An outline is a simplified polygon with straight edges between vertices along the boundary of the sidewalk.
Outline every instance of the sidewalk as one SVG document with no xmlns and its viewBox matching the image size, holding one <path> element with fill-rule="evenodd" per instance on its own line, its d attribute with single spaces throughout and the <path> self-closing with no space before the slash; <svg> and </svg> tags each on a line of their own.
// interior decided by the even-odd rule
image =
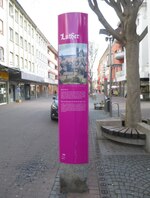
<svg viewBox="0 0 150 198">
<path fill-rule="evenodd" d="M 99 198 L 150 198 L 150 154 L 145 151 L 143 147 L 120 144 L 106 139 L 104 140 L 95 140 L 96 145 L 95 146 L 95 152 L 97 157 L 95 163 L 96 161 L 96 170 L 98 178 L 99 194 Z M 100 118 L 105 117 L 106 113 L 99 111 L 94 111 L 96 112 L 90 111 L 90 120 L 93 120 L 92 128 L 95 132 L 95 120 Z M 150 117 L 150 102 L 141 101 L 142 117 Z M 121 112 L 125 112 L 125 103 L 126 99 L 121 97 L 112 97 L 112 103 L 118 103 Z M 100 100 L 102 96 L 97 96 Z M 115 111 L 116 111 L 116 109 L 112 109 Z"/>
<path fill-rule="evenodd" d="M 87 181 L 89 189 L 89 192 L 81 194 L 72 193 L 64 194 L 66 195 L 58 194 L 55 196 L 51 196 L 48 198 L 59 198 L 57 197 L 66 198 L 150 198 L 150 154 L 145 151 L 143 147 L 137 146 L 133 146 L 121 144 L 104 139 L 105 140 L 97 140 L 96 135 L 96 120 L 100 119 L 104 119 L 109 117 L 109 113 L 102 110 L 94 110 L 94 103 L 98 101 L 98 102 L 104 99 L 103 95 L 97 94 L 96 100 L 91 98 L 89 100 L 89 159 Z M 125 98 L 117 97 L 113 97 L 111 102 L 119 103 L 119 108 L 122 113 L 125 109 Z M 141 102 L 143 116 L 150 116 L 150 102 Z M 59 176 L 59 172 L 56 178 L 58 184 Z M 114 113 L 117 111 L 114 109 Z M 55 184 L 53 188 L 56 188 Z M 57 191 L 59 188 L 57 185 Z"/>
</svg>

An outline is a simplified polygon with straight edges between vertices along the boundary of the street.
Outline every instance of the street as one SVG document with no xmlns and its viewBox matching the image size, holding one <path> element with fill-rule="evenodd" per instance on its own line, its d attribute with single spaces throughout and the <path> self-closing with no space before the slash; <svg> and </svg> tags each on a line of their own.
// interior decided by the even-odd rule
<svg viewBox="0 0 150 198">
<path fill-rule="evenodd" d="M 100 197 L 111 197 L 115 198 L 120 197 L 125 197 L 148 198 L 150 193 L 149 189 L 150 173 L 150 162 L 149 153 L 146 152 L 143 147 L 138 147 L 121 144 L 104 139 L 100 140 L 97 140 L 96 135 L 96 120 L 107 118 L 109 117 L 109 113 L 102 110 L 94 110 L 94 103 L 103 100 L 104 96 L 100 94 L 94 99 L 89 97 L 89 156 L 90 160 L 88 166 L 88 176 L 87 181 L 89 189 L 89 192 L 81 194 L 60 194 L 59 187 L 59 175 L 61 171 L 60 165 L 58 159 L 58 122 L 50 120 L 50 105 L 53 99 L 49 98 L 40 98 L 37 100 L 26 101 L 21 103 L 16 103 L 0 106 L 0 178 L 0 198 L 67 198 L 80 198 L 85 197 L 89 198 Z M 125 111 L 125 98 L 118 97 L 114 97 L 111 102 L 119 104 L 120 113 Z M 150 117 L 149 102 L 141 102 L 142 110 L 142 117 Z M 113 116 L 117 116 L 117 109 L 113 108 Z"/>
<path fill-rule="evenodd" d="M 52 99 L 46 99 L 40 99 L 31 101 L 27 101 L 22 103 L 16 103 L 8 105 L 0 106 L 0 178 L 1 176 L 0 185 L 0 198 L 14 198 L 18 197 L 29 198 L 48 198 L 59 166 L 57 157 L 58 147 L 58 132 L 58 121 L 51 121 L 49 114 L 50 114 L 50 106 Z"/>
</svg>

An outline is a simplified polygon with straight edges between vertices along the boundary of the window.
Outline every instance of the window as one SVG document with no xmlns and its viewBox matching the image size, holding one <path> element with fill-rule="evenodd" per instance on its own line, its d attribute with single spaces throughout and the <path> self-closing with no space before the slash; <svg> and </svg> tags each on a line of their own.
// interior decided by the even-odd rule
<svg viewBox="0 0 150 198">
<path fill-rule="evenodd" d="M 3 34 L 3 22 L 4 21 L 0 20 L 0 34 Z"/>
<path fill-rule="evenodd" d="M 21 57 L 20 62 L 20 67 L 23 68 L 24 68 L 24 62 L 23 57 Z"/>
<path fill-rule="evenodd" d="M 10 60 L 9 64 L 10 62 L 10 65 L 12 65 L 14 64 L 14 56 L 12 52 L 10 52 L 10 58 L 9 56 Z"/>
<path fill-rule="evenodd" d="M 18 19 L 19 17 L 18 12 L 19 11 L 15 10 L 15 19 L 16 23 L 18 23 Z"/>
<path fill-rule="evenodd" d="M 14 33 L 12 28 L 9 28 L 9 32 L 10 40 L 13 41 L 14 40 L 13 36 L 14 38 Z"/>
<path fill-rule="evenodd" d="M 32 27 L 32 38 L 34 38 L 34 29 Z"/>
<path fill-rule="evenodd" d="M 38 34 L 36 34 L 36 40 L 38 43 Z"/>
<path fill-rule="evenodd" d="M 9 4 L 9 16 L 12 17 L 13 17 L 13 13 L 14 15 L 13 10 L 13 5 L 11 4 Z"/>
<path fill-rule="evenodd" d="M 0 0 L 0 7 L 4 8 L 3 7 L 3 0 Z"/>
<path fill-rule="evenodd" d="M 20 56 L 16 55 L 15 60 L 15 66 L 18 67 L 19 67 L 19 57 Z"/>
<path fill-rule="evenodd" d="M 19 36 L 17 32 L 15 32 L 15 41 L 18 46 L 19 44 Z"/>
<path fill-rule="evenodd" d="M 28 32 L 30 36 L 31 34 L 31 27 L 29 23 L 28 28 Z"/>
<path fill-rule="evenodd" d="M 31 61 L 29 61 L 29 70 L 32 71 L 31 65 Z"/>
<path fill-rule="evenodd" d="M 49 78 L 55 80 L 55 75 L 49 72 L 48 75 Z"/>
<path fill-rule="evenodd" d="M 30 54 L 31 52 L 31 45 L 32 44 L 28 43 L 28 50 Z"/>
<path fill-rule="evenodd" d="M 32 44 L 32 53 L 34 56 L 34 46 Z"/>
<path fill-rule="evenodd" d="M 20 15 L 20 26 L 23 27 L 23 17 L 24 16 Z"/>
<path fill-rule="evenodd" d="M 2 47 L 0 47 L 0 61 L 4 61 L 4 48 Z"/>
<path fill-rule="evenodd" d="M 20 47 L 24 48 L 23 47 L 23 38 L 24 37 L 20 36 Z"/>
<path fill-rule="evenodd" d="M 33 64 L 32 62 L 32 72 L 35 72 L 34 62 Z"/>
<path fill-rule="evenodd" d="M 55 69 L 55 63 L 54 65 L 51 61 L 50 63 L 50 67 L 53 69 Z"/>
<path fill-rule="evenodd" d="M 25 40 L 25 49 L 27 52 L 27 40 Z"/>
<path fill-rule="evenodd" d="M 39 53 L 37 49 L 36 52 L 36 57 L 39 57 Z"/>
<path fill-rule="evenodd" d="M 27 21 L 25 19 L 24 24 L 24 30 L 27 31 Z"/>
<path fill-rule="evenodd" d="M 55 55 L 55 59 L 57 62 L 57 55 Z"/>
<path fill-rule="evenodd" d="M 25 67 L 27 70 L 28 66 L 28 62 L 26 58 L 25 60 Z"/>
</svg>

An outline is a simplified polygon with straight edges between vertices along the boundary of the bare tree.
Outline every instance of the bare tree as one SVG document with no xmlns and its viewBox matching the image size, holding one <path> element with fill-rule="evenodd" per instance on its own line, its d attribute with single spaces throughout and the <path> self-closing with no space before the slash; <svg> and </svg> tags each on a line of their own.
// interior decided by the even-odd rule
<svg viewBox="0 0 150 198">
<path fill-rule="evenodd" d="M 127 84 L 127 90 L 126 113 L 126 121 L 125 119 L 126 126 L 131 127 L 136 127 L 137 123 L 141 121 L 141 117 L 140 94 L 140 86 L 139 63 L 139 45 L 140 41 L 144 38 L 147 33 L 148 29 L 147 26 L 141 35 L 138 35 L 136 29 L 137 29 L 136 22 L 138 12 L 144 0 L 104 0 L 106 4 L 107 4 L 112 7 L 115 11 L 120 21 L 120 25 L 117 29 L 113 29 L 109 23 L 107 22 L 99 8 L 98 1 L 99 0 L 88 0 L 88 1 L 90 7 L 95 13 L 98 17 L 99 20 L 103 25 L 109 33 L 111 35 L 117 40 L 125 47 L 126 51 Z"/>
<path fill-rule="evenodd" d="M 93 71 L 94 73 L 93 69 L 95 62 L 98 52 L 98 49 L 93 42 L 89 42 L 88 52 L 89 62 L 88 60 L 89 64 L 89 71 L 90 85 L 90 93 L 94 92 L 93 91 L 93 83 L 92 85 L 93 77 Z"/>
</svg>

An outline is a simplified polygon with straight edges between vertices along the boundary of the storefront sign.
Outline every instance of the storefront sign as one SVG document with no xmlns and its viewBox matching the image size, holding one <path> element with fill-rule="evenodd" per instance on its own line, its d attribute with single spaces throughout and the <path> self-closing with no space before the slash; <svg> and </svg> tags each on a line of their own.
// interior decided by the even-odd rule
<svg viewBox="0 0 150 198">
<path fill-rule="evenodd" d="M 0 79 L 4 80 L 8 80 L 9 78 L 9 76 L 7 72 L 0 71 Z"/>
<path fill-rule="evenodd" d="M 59 100 L 59 148 L 60 162 L 64 163 L 75 164 L 79 164 L 88 163 L 88 31 L 87 22 L 88 18 L 87 14 L 83 13 L 66 13 L 58 16 L 58 27 L 59 61 L 59 94 L 58 92 Z"/>
</svg>

